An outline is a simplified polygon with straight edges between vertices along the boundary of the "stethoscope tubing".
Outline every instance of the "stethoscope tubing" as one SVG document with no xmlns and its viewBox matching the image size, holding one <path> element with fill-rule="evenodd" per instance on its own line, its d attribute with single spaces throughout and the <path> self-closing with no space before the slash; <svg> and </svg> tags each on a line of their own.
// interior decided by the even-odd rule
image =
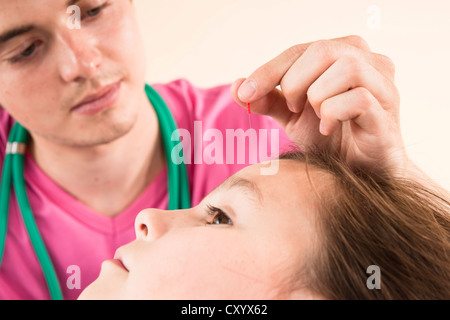
<svg viewBox="0 0 450 320">
<path fill-rule="evenodd" d="M 0 263 L 3 257 L 5 246 L 7 230 L 8 222 L 8 214 L 9 210 L 10 194 L 12 183 L 12 158 L 10 154 L 5 154 L 5 157 L 2 172 L 0 190 Z M 13 143 L 13 141 L 17 127 L 13 126 L 9 138 L 8 143 Z"/>
<path fill-rule="evenodd" d="M 168 210 L 188 209 L 191 205 L 191 202 L 189 188 L 189 181 L 187 177 L 187 171 L 184 163 L 178 164 L 173 163 L 171 157 L 171 153 L 174 148 L 176 143 L 180 140 L 175 122 L 167 106 L 164 101 L 154 89 L 150 86 L 146 84 L 146 92 L 155 110 L 159 123 L 160 130 L 166 157 L 168 176 L 168 187 L 169 201 Z"/>
<path fill-rule="evenodd" d="M 52 300 L 62 300 L 63 297 L 56 272 L 46 247 L 36 224 L 26 192 L 26 186 L 24 176 L 24 164 L 25 158 L 24 154 L 18 153 L 10 153 L 5 155 L 5 163 L 7 158 L 10 158 L 9 163 L 5 164 L 7 170 L 12 173 L 12 184 L 8 173 L 5 179 L 5 186 L 2 185 L 2 194 L 4 190 L 10 191 L 13 186 L 25 226 L 29 235 L 32 245 L 42 269 L 48 288 Z M 10 133 L 9 143 L 15 143 L 26 144 L 29 136 L 28 132 L 17 122 Z M 2 246 L 4 249 L 6 238 L 6 230 L 1 229 L 2 233 L 1 239 L 5 239 Z M 3 211 L 2 216 L 2 220 L 6 220 L 5 226 L 7 224 L 7 217 L 8 211 Z M 9 209 L 9 204 L 6 204 L 4 209 Z M 6 197 L 8 198 L 6 201 L 9 203 L 9 193 Z"/>
</svg>

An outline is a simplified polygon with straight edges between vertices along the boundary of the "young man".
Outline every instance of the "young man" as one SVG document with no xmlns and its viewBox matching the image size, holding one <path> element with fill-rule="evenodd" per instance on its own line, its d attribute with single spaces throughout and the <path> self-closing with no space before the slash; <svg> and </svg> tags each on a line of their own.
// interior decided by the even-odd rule
<svg viewBox="0 0 450 320">
<path fill-rule="evenodd" d="M 166 160 L 171 161 L 164 151 L 157 116 L 145 92 L 145 63 L 143 46 L 132 0 L 13 1 L 0 0 L 0 162 L 4 161 L 7 138 L 13 124 L 16 120 L 30 132 L 24 173 L 29 198 L 38 227 L 54 264 L 65 299 L 75 299 L 87 285 L 96 278 L 102 261 L 112 257 L 116 248 L 134 239 L 134 221 L 137 213 L 146 208 L 167 209 L 168 197 Z M 394 66 L 388 58 L 372 52 L 360 37 L 351 36 L 344 38 L 297 45 L 287 50 L 257 70 L 247 79 L 238 79 L 231 85 L 205 90 L 194 88 L 186 80 L 153 86 L 166 102 L 178 127 L 195 135 L 195 124 L 201 121 L 202 127 L 216 129 L 226 135 L 226 130 L 248 129 L 245 107 L 250 102 L 254 113 L 253 129 L 281 130 L 280 135 L 280 150 L 292 141 L 305 150 L 312 146 L 331 149 L 342 154 L 351 165 L 366 166 L 402 174 L 409 164 L 403 144 L 399 124 L 399 98 L 394 82 Z M 0 299 L 49 299 L 49 295 L 44 278 L 22 221 L 20 211 L 13 195 L 10 206 L 5 250 L 0 271 Z M 187 167 L 192 205 L 196 204 L 217 185 L 247 164 L 233 161 L 210 165 L 200 161 L 192 161 Z M 81 27 L 78 31 L 67 27 L 67 7 L 76 4 L 81 10 Z"/>
</svg>

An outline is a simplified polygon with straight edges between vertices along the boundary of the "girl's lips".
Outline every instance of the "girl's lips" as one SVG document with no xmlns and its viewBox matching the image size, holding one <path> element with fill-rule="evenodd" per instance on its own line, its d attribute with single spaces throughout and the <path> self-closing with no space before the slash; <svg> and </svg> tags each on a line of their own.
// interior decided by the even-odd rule
<svg viewBox="0 0 450 320">
<path fill-rule="evenodd" d="M 124 265 L 121 260 L 117 259 L 111 259 L 104 262 L 106 263 L 110 263 L 128 272 L 130 271 L 124 266 Z"/>
<path fill-rule="evenodd" d="M 120 264 L 121 267 L 126 270 L 129 271 L 128 269 L 123 261 L 121 250 L 123 250 L 120 248 L 116 250 L 113 260 L 116 264 Z"/>
<path fill-rule="evenodd" d="M 110 107 L 116 103 L 120 95 L 121 83 L 120 81 L 103 89 L 98 93 L 93 96 L 88 97 L 81 103 L 73 108 L 71 111 L 78 114 L 87 115 L 94 115 Z"/>
</svg>

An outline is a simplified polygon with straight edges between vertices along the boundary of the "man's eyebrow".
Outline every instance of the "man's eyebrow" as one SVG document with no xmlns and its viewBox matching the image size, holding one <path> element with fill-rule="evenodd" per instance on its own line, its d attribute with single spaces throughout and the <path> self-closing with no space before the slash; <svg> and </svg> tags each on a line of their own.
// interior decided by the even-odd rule
<svg viewBox="0 0 450 320">
<path fill-rule="evenodd" d="M 22 26 L 11 29 L 6 31 L 0 35 L 0 45 L 12 39 L 13 38 L 29 32 L 35 29 L 35 26 L 33 25 L 24 25 L 26 26 Z"/>
<path fill-rule="evenodd" d="M 251 192 L 251 194 L 255 195 L 260 204 L 262 204 L 263 198 L 262 192 L 261 191 L 257 184 L 249 180 L 237 176 L 233 176 L 228 179 L 222 184 L 222 187 L 225 187 L 229 189 L 234 188 L 242 188 L 246 190 Z"/>
<path fill-rule="evenodd" d="M 13 28 L 4 32 L 0 35 L 0 45 L 16 37 L 34 30 L 35 29 L 35 25 L 29 24 L 31 25 L 18 26 L 20 27 Z M 69 0 L 66 2 L 66 6 L 68 7 L 77 3 L 82 0 Z"/>
<path fill-rule="evenodd" d="M 70 0 L 68 1 L 67 2 L 67 6 L 69 6 L 74 5 L 80 1 L 81 0 Z"/>
</svg>

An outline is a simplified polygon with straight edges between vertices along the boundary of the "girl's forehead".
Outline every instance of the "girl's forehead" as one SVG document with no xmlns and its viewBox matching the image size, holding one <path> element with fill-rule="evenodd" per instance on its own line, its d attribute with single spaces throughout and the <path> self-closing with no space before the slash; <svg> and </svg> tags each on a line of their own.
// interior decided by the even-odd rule
<svg viewBox="0 0 450 320">
<path fill-rule="evenodd" d="M 263 168 L 267 167 L 267 164 L 256 164 L 245 168 L 235 175 L 237 175 L 259 184 L 271 184 L 277 182 L 287 184 L 300 184 L 304 186 L 306 181 L 308 184 L 313 183 L 316 185 L 321 184 L 321 182 L 325 182 L 329 183 L 332 179 L 332 175 L 312 165 L 308 165 L 305 163 L 297 160 L 287 159 L 276 159 L 278 168 L 278 170 L 272 174 L 264 174 Z M 281 184 L 277 184 L 278 187 Z"/>
</svg>

